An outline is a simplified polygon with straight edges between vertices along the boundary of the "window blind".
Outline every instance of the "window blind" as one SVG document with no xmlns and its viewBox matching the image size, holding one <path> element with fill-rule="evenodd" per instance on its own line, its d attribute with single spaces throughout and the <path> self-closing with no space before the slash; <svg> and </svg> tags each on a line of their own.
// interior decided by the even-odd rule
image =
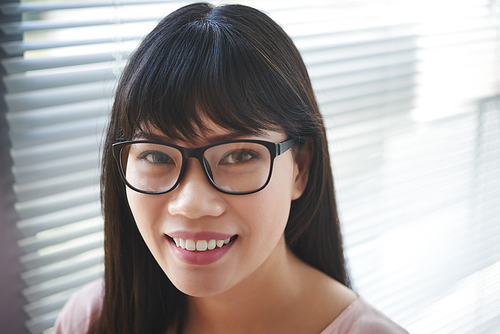
<svg viewBox="0 0 500 334">
<path fill-rule="evenodd" d="M 19 243 L 26 253 L 20 260 L 26 269 L 21 278 L 29 286 L 22 291 L 28 302 L 25 309 L 31 319 L 25 323 L 32 333 L 40 333 L 51 328 L 59 311 L 71 294 L 80 286 L 102 275 L 103 241 L 98 189 L 100 148 L 116 82 L 124 63 L 138 42 L 154 25 L 164 15 L 180 4 L 155 1 L 131 1 L 116 5 L 113 1 L 57 2 L 43 1 L 1 5 L 2 15 L 22 15 L 23 21 L 1 25 L 4 35 L 23 35 L 19 42 L 5 42 L 0 45 L 9 57 L 1 63 L 8 75 L 2 78 L 8 92 L 4 98 L 8 106 L 8 119 L 12 144 L 13 172 L 16 179 L 15 190 L 18 200 L 16 208 L 21 218 L 17 226 L 26 237 Z"/>
<path fill-rule="evenodd" d="M 267 12 L 292 36 L 308 67 L 327 127 L 347 256 L 356 290 L 367 300 L 413 333 L 490 333 L 500 328 L 499 229 L 500 135 L 498 95 L 498 3 L 490 1 L 463 2 L 433 1 L 315 1 L 309 3 L 275 1 L 244 1 Z M 2 42 L 0 48 L 11 57 L 1 61 L 8 75 L 2 78 L 8 92 L 4 97 L 7 104 L 18 211 L 21 218 L 17 226 L 26 237 L 19 243 L 26 253 L 20 260 L 27 270 L 21 277 L 29 287 L 22 291 L 28 302 L 25 309 L 31 319 L 26 324 L 32 333 L 48 332 L 63 304 L 78 287 L 102 275 L 102 220 L 100 216 L 98 189 L 100 149 L 114 90 L 126 60 L 139 41 L 165 15 L 186 3 L 182 1 L 38 1 L 0 5 L 2 15 L 22 15 L 23 21 L 0 26 L 6 36 L 23 35 L 19 42 Z M 445 13 L 446 24 L 440 24 Z"/>
<path fill-rule="evenodd" d="M 500 299 L 498 207 L 500 200 L 497 186 L 500 178 L 498 128 L 498 4 L 490 2 L 406 2 L 388 4 L 386 14 L 392 12 L 405 22 L 413 22 L 415 71 L 411 74 L 414 84 L 411 97 L 405 100 L 401 84 L 385 84 L 376 98 L 382 101 L 380 107 L 375 104 L 339 113 L 346 100 L 335 101 L 331 109 L 322 108 L 327 120 L 331 118 L 331 148 L 348 259 L 356 288 L 364 297 L 407 328 L 412 333 L 494 333 L 500 330 L 499 303 Z M 359 103 L 364 99 L 360 96 L 348 102 Z M 382 100 L 392 94 L 398 99 Z M 399 107 L 400 113 L 388 114 Z M 332 91 L 331 95 L 338 95 L 338 89 Z"/>
</svg>

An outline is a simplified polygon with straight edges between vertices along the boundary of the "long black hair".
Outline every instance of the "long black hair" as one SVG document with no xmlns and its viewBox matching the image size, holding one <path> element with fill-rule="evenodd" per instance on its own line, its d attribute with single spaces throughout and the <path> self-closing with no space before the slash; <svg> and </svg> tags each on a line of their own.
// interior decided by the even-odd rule
<svg viewBox="0 0 500 334">
<path fill-rule="evenodd" d="M 154 127 L 173 138 L 194 139 L 204 130 L 204 116 L 221 127 L 239 132 L 256 133 L 262 130 L 281 130 L 290 138 L 296 138 L 295 152 L 299 151 L 306 141 L 310 141 L 313 152 L 306 189 L 300 198 L 292 202 L 289 219 L 285 231 L 286 244 L 302 260 L 347 286 L 350 284 L 345 265 L 325 129 L 305 65 L 290 37 L 270 17 L 255 9 L 240 5 L 228 5 L 215 7 L 204 2 L 185 6 L 167 16 L 145 39 L 131 58 L 117 89 L 103 154 L 102 201 L 105 226 L 105 293 L 102 314 L 94 329 L 94 333 L 162 333 L 168 328 L 176 328 L 181 331 L 187 303 L 187 297 L 175 288 L 156 262 L 142 239 L 127 203 L 124 184 L 120 179 L 118 169 L 111 152 L 111 143 L 131 139 L 138 130 L 145 131 Z"/>
</svg>

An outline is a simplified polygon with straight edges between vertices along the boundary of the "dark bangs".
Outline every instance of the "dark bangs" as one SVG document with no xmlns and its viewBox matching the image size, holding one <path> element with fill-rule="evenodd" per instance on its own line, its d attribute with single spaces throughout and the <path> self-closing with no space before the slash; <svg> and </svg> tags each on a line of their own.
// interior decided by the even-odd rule
<svg viewBox="0 0 500 334">
<path fill-rule="evenodd" d="M 195 4 L 173 13 L 164 19 L 146 38 L 131 59 L 124 73 L 116 95 L 114 112 L 118 112 L 120 139 L 130 139 L 138 130 L 149 132 L 151 126 L 157 128 L 169 137 L 191 140 L 200 138 L 207 130 L 202 120 L 206 117 L 223 128 L 240 133 L 257 133 L 261 130 L 284 130 L 287 135 L 297 138 L 299 133 L 310 130 L 295 128 L 298 122 L 308 127 L 304 112 L 311 105 L 304 92 L 309 84 L 307 73 L 295 48 L 287 35 L 268 18 L 251 8 L 247 7 L 248 15 L 241 15 L 241 5 L 238 13 L 234 13 L 231 5 L 214 8 L 207 4 Z M 291 64 L 289 59 L 297 59 L 301 61 Z M 192 9 L 192 15 L 186 15 Z"/>
</svg>

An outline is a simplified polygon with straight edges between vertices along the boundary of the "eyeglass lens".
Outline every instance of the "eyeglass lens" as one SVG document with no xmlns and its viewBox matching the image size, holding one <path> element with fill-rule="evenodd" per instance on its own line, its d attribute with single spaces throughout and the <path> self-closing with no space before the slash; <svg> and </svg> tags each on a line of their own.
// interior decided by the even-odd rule
<svg viewBox="0 0 500 334">
<path fill-rule="evenodd" d="M 204 152 L 203 159 L 204 168 L 211 181 L 221 190 L 232 193 L 252 192 L 264 186 L 270 174 L 271 160 L 271 155 L 268 148 L 262 144 L 249 142 L 235 142 L 222 144 L 210 147 Z M 131 143 L 124 147 L 121 154 L 123 173 L 128 183 L 133 187 L 139 190 L 152 193 L 167 192 L 175 186 L 181 174 L 183 160 L 182 153 L 176 148 L 164 145 L 151 143 Z"/>
</svg>

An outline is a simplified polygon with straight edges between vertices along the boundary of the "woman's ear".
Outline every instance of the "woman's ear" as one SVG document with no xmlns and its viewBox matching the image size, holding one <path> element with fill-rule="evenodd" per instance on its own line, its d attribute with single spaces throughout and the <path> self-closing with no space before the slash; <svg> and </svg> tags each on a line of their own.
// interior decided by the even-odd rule
<svg viewBox="0 0 500 334">
<path fill-rule="evenodd" d="M 300 150 L 300 151 L 296 153 L 295 159 L 294 170 L 294 187 L 292 193 L 292 200 L 298 199 L 303 193 L 307 185 L 310 167 L 312 159 L 313 153 L 313 145 L 311 137 L 307 138 L 306 142 Z"/>
</svg>

